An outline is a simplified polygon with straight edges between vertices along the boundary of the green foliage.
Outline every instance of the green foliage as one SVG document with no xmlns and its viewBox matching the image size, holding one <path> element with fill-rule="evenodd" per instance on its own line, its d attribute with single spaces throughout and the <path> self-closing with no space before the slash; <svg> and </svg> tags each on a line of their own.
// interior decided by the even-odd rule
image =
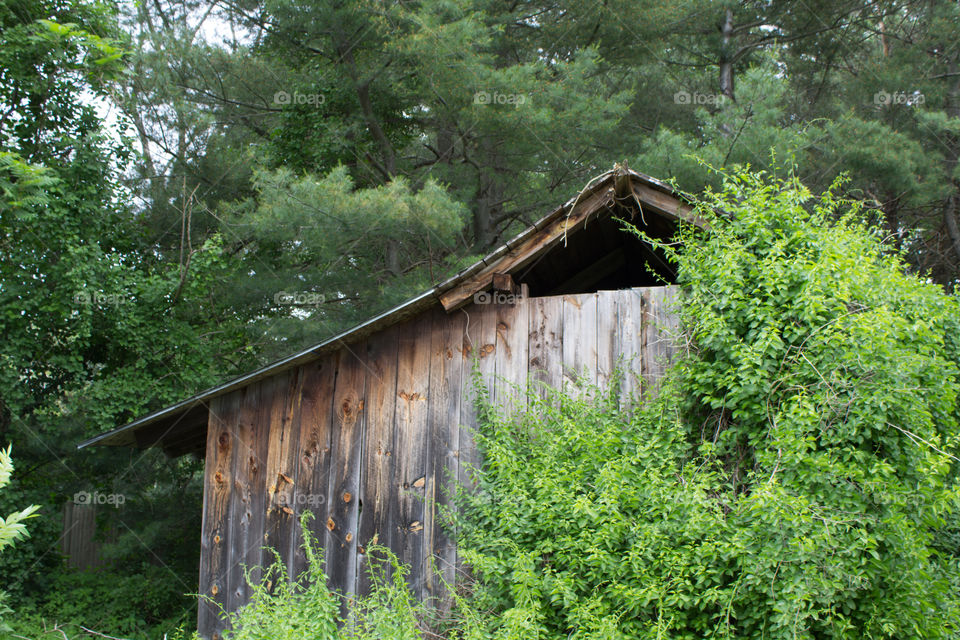
<svg viewBox="0 0 960 640">
<path fill-rule="evenodd" d="M 669 631 L 671 637 L 704 637 L 722 617 L 730 595 L 724 588 L 730 568 L 718 552 L 729 532 L 715 492 L 722 481 L 717 466 L 684 460 L 687 446 L 679 414 L 662 406 L 642 413 L 624 414 L 613 395 L 580 391 L 574 395 L 553 391 L 526 412 L 509 420 L 488 409 L 476 439 L 485 457 L 477 494 L 460 495 L 464 512 L 458 542 L 461 555 L 481 578 L 475 595 L 468 601 L 468 617 L 483 623 L 464 632 L 464 638 L 645 638 Z"/>
<path fill-rule="evenodd" d="M 12 546 L 16 541 L 29 536 L 24 521 L 33 515 L 37 510 L 38 506 L 31 506 L 16 512 L 12 513 L 5 518 L 0 517 L 0 550 L 6 547 Z M 11 475 L 13 471 L 13 465 L 10 453 L 10 446 L 5 450 L 0 450 L 0 490 L 9 484 Z"/>
<path fill-rule="evenodd" d="M 248 327 L 252 340 L 260 340 L 262 355 L 279 357 L 330 336 L 429 287 L 431 282 L 446 276 L 452 267 L 444 260 L 466 221 L 466 210 L 432 179 L 416 188 L 402 177 L 380 187 L 357 188 L 346 168 L 341 166 L 321 177 L 310 174 L 297 175 L 288 170 L 258 171 L 254 178 L 255 197 L 228 207 L 223 236 L 237 238 L 240 260 L 233 277 L 231 304 L 257 309 L 258 317 Z"/>
<path fill-rule="evenodd" d="M 140 564 L 148 551 L 137 539 L 154 546 L 151 556 L 182 572 L 181 594 L 195 581 L 197 545 L 187 545 L 183 513 L 199 516 L 197 492 L 180 492 L 198 466 L 126 450 L 76 452 L 76 443 L 165 403 L 211 385 L 253 363 L 243 328 L 245 320 L 217 291 L 230 272 L 217 235 L 203 238 L 170 260 L 143 236 L 123 175 L 133 157 L 127 140 L 102 120 L 98 110 L 111 93 L 121 64 L 116 6 L 91 0 L 27 0 L 0 4 L 0 210 L 0 331 L 4 346 L 0 361 L 0 441 L 13 443 L 24 470 L 0 496 L 0 513 L 30 502 L 42 505 L 46 513 L 57 513 L 77 491 L 123 491 L 134 508 L 99 514 L 121 532 L 110 561 L 115 571 L 155 575 Z M 54 588 L 73 591 L 59 552 L 62 524 L 57 516 L 38 520 L 15 554 L 0 554 L 0 575 L 18 613 L 42 608 Z M 139 612 L 134 598 L 126 612 L 113 617 L 163 618 L 173 613 Z M 99 582 L 103 601 L 124 590 L 124 580 Z M 157 603 L 183 610 L 189 601 L 157 597 Z M 150 499 L 152 493 L 170 496 L 166 502 Z M 147 513 L 139 507 L 161 507 Z"/>
<path fill-rule="evenodd" d="M 227 615 L 231 628 L 225 635 L 226 640 L 300 640 L 307 638 L 318 640 L 409 640 L 422 637 L 419 630 L 420 620 L 426 615 L 424 605 L 415 600 L 404 581 L 406 570 L 388 549 L 375 545 L 367 548 L 371 586 L 370 595 L 350 598 L 348 615 L 345 620 L 340 613 L 343 596 L 327 588 L 323 564 L 323 554 L 306 525 L 312 513 L 304 512 L 301 521 L 308 566 L 303 574 L 291 580 L 280 557 L 274 552 L 275 560 L 263 573 L 259 580 L 252 579 L 249 569 L 246 575 L 251 588 L 249 603 L 238 611 Z"/>
<path fill-rule="evenodd" d="M 0 550 L 14 545 L 15 542 L 29 535 L 24 521 L 33 516 L 40 507 L 33 505 L 4 517 L 0 516 Z M 8 485 L 13 471 L 13 465 L 10 454 L 10 446 L 5 450 L 0 449 L 0 491 Z M 0 590 L 0 632 L 10 630 L 4 620 L 11 611 L 5 602 L 6 594 Z"/>
<path fill-rule="evenodd" d="M 610 393 L 553 393 L 520 416 L 502 417 L 484 403 L 478 439 L 485 459 L 477 494 L 461 494 L 460 551 L 480 578 L 467 604 L 467 617 L 482 624 L 464 631 L 466 638 L 863 638 L 952 637 L 960 627 L 956 509 L 960 492 L 956 478 L 960 380 L 960 305 L 937 286 L 905 273 L 903 261 L 864 223 L 859 208 L 829 192 L 815 198 L 794 179 L 782 181 L 735 171 L 717 193 L 708 192 L 698 210 L 711 224 L 709 231 L 687 232 L 683 251 L 673 251 L 683 291 L 678 310 L 688 341 L 658 398 L 634 413 L 623 413 Z"/>
<path fill-rule="evenodd" d="M 58 572 L 51 584 L 49 593 L 36 607 L 20 607 L 12 630 L 17 634 L 34 640 L 43 637 L 44 630 L 55 626 L 65 629 L 70 636 L 86 637 L 80 626 L 117 637 L 150 640 L 160 640 L 179 625 L 195 624 L 196 608 L 190 605 L 196 600 L 185 594 L 187 588 L 168 567 L 148 566 L 141 567 L 135 572 L 123 574 L 108 570 L 87 571 L 75 570 Z"/>
</svg>

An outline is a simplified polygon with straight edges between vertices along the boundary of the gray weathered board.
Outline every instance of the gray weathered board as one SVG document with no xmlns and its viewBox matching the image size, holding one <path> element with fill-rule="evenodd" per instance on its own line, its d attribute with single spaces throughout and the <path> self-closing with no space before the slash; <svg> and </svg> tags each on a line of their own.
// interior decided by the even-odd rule
<svg viewBox="0 0 960 640">
<path fill-rule="evenodd" d="M 678 325 L 668 306 L 676 288 L 647 288 L 525 299 L 511 305 L 472 305 L 448 314 L 439 307 L 322 358 L 215 399 L 210 408 L 204 495 L 200 586 L 199 632 L 206 637 L 218 637 L 224 626 L 217 604 L 230 612 L 245 603 L 249 593 L 243 573 L 272 556 L 260 552 L 265 545 L 277 549 L 293 577 L 306 569 L 298 520 L 305 510 L 314 514 L 308 528 L 322 549 L 331 586 L 345 596 L 367 590 L 368 547 L 374 542 L 390 547 L 410 568 L 409 583 L 416 596 L 439 604 L 460 570 L 456 547 L 441 517 L 457 484 L 472 486 L 470 468 L 480 463 L 471 432 L 476 424 L 471 371 L 475 364 L 497 405 L 521 409 L 533 394 L 543 395 L 543 385 L 558 387 L 578 380 L 605 385 L 620 360 L 627 368 L 623 400 L 654 391 L 673 349 L 672 333 Z"/>
</svg>

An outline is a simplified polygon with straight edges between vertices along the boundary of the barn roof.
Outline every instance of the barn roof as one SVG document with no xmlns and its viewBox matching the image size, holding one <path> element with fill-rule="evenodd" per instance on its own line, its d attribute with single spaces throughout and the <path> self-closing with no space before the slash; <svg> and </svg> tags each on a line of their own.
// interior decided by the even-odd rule
<svg viewBox="0 0 960 640">
<path fill-rule="evenodd" d="M 183 453 L 190 449 L 176 446 L 186 440 L 196 443 L 198 432 L 205 432 L 209 402 L 214 398 L 286 370 L 314 360 L 329 352 L 421 313 L 439 304 L 449 312 L 471 301 L 475 293 L 491 288 L 495 273 L 515 276 L 528 270 L 547 253 L 602 214 L 625 209 L 630 217 L 638 215 L 648 225 L 647 213 L 675 224 L 684 221 L 700 226 L 705 224 L 693 214 L 693 208 L 668 184 L 618 164 L 614 168 L 594 178 L 578 194 L 476 263 L 421 294 L 348 330 L 296 353 L 151 413 L 120 427 L 81 442 L 78 449 L 93 445 L 132 446 L 145 447 L 160 445 L 169 453 Z"/>
</svg>

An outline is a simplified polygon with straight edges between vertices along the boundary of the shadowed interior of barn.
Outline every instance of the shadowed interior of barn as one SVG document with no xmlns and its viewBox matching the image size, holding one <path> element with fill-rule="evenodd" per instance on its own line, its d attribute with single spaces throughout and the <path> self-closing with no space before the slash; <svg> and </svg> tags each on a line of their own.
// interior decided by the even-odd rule
<svg viewBox="0 0 960 640">
<path fill-rule="evenodd" d="M 681 220 L 697 224 L 689 207 L 664 184 L 621 167 L 595 178 L 581 193 L 472 267 L 403 305 L 323 343 L 81 444 L 159 446 L 172 456 L 194 453 L 206 456 L 199 592 L 213 601 L 200 603 L 198 626 L 203 637 L 218 637 L 223 628 L 215 603 L 232 612 L 250 597 L 243 571 L 272 561 L 263 547 L 276 548 L 292 576 L 306 568 L 298 519 L 305 510 L 314 514 L 309 527 L 323 547 L 331 587 L 344 594 L 366 592 L 366 547 L 374 540 L 392 549 L 410 567 L 409 584 L 417 598 L 444 601 L 443 583 L 455 584 L 459 574 L 456 545 L 439 518 L 458 483 L 470 487 L 470 469 L 480 463 L 471 432 L 476 425 L 472 372 L 474 363 L 495 404 L 511 409 L 522 408 L 541 383 L 556 388 L 575 381 L 605 385 L 620 362 L 625 369 L 621 400 L 652 392 L 670 356 L 676 320 L 670 312 L 674 275 L 664 255 L 625 230 L 618 218 L 627 219 L 654 238 L 671 239 Z"/>
</svg>

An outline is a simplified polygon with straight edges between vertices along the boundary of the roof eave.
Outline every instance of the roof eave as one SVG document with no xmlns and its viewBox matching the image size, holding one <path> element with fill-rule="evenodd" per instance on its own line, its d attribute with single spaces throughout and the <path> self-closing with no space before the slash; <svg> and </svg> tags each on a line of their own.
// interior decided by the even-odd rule
<svg viewBox="0 0 960 640">
<path fill-rule="evenodd" d="M 492 251 L 479 261 L 429 290 L 335 336 L 292 355 L 276 361 L 243 375 L 194 395 L 186 399 L 137 419 L 122 426 L 79 443 L 77 449 L 95 445 L 120 446 L 136 445 L 135 431 L 190 410 L 214 398 L 281 371 L 313 360 L 338 345 L 344 346 L 377 329 L 395 322 L 412 313 L 427 309 L 434 304 L 440 304 L 442 294 L 465 282 L 498 262 L 512 250 L 541 231 L 586 198 L 602 190 L 612 188 L 607 183 L 624 174 L 629 178 L 675 199 L 684 207 L 689 207 L 686 198 L 664 182 L 629 169 L 616 168 L 595 177 L 574 197 L 526 229 Z"/>
</svg>

